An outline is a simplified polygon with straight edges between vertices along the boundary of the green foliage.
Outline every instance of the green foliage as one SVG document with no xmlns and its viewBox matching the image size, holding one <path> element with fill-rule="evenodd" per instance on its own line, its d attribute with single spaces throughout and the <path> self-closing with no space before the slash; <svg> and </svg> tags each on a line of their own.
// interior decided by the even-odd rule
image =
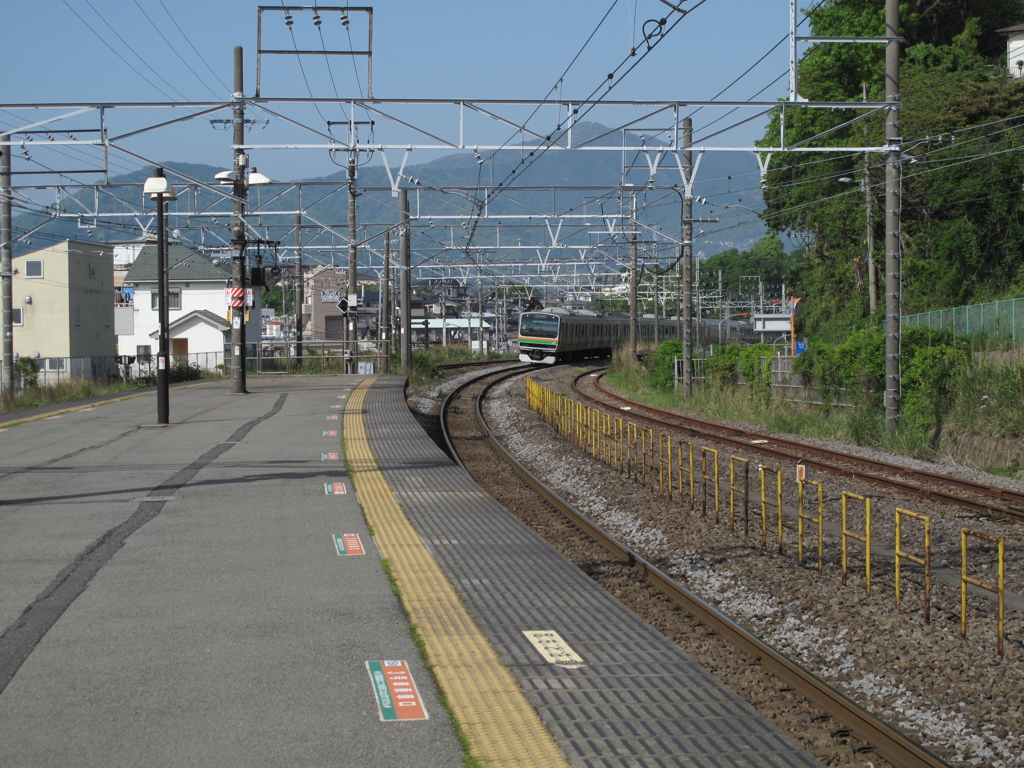
<svg viewBox="0 0 1024 768">
<path fill-rule="evenodd" d="M 721 271 L 723 291 L 730 296 L 739 296 L 745 292 L 748 297 L 755 294 L 750 293 L 758 288 L 740 279 L 746 276 L 759 276 L 764 285 L 777 285 L 786 281 L 787 274 L 802 262 L 802 252 L 786 252 L 782 242 L 778 235 L 773 233 L 760 238 L 750 250 L 742 252 L 734 248 L 722 252 L 706 260 L 701 267 L 702 288 L 712 288 L 718 286 L 718 275 Z"/>
<path fill-rule="evenodd" d="M 758 343 L 740 348 L 738 367 L 744 381 L 753 391 L 764 394 L 770 394 L 771 372 L 769 359 L 777 355 L 777 349 L 763 343 Z"/>
<path fill-rule="evenodd" d="M 38 361 L 32 358 L 20 357 L 14 362 L 13 374 L 16 381 L 21 381 L 23 386 L 29 388 L 33 388 L 38 386 L 38 374 L 40 369 Z"/>
<path fill-rule="evenodd" d="M 739 380 L 739 364 L 741 349 L 737 344 L 715 347 L 714 354 L 707 360 L 705 373 L 712 385 L 716 387 L 735 387 Z"/>
<path fill-rule="evenodd" d="M 907 153 L 928 163 L 903 163 L 901 204 L 903 257 L 902 306 L 907 313 L 1024 295 L 1024 269 L 1019 258 L 1019 244 L 1024 236 L 1024 201 L 1019 192 L 1024 170 L 1024 125 L 1019 116 L 1024 82 L 1000 75 L 1006 41 L 994 30 L 1020 22 L 1024 6 L 1019 0 L 907 0 L 901 4 L 902 32 L 906 42 L 901 70 L 901 128 Z M 852 330 L 871 327 L 880 317 L 868 317 L 865 182 L 870 193 L 874 215 L 874 256 L 881 280 L 886 230 L 883 171 L 875 157 L 865 172 L 863 155 L 809 157 L 803 154 L 775 153 L 765 182 L 766 222 L 776 230 L 801 234 L 809 242 L 805 261 L 787 283 L 807 298 L 800 328 L 814 340 L 838 343 Z M 824 43 L 810 47 L 800 66 L 800 95 L 812 100 L 861 101 L 866 83 L 868 100 L 884 99 L 884 47 Z M 777 114 L 766 130 L 762 146 L 777 146 L 781 131 L 787 143 L 802 142 L 829 131 L 817 144 L 858 146 L 884 144 L 884 114 L 874 114 L 838 130 L 829 130 L 858 114 L 854 111 L 787 110 L 783 126 Z M 814 35 L 884 35 L 884 0 L 827 0 L 809 13 Z M 859 185 L 840 183 L 840 178 L 857 180 Z"/>
<path fill-rule="evenodd" d="M 171 365 L 168 370 L 168 382 L 173 383 L 196 380 L 203 378 L 203 372 L 197 363 L 179 362 Z"/>
<path fill-rule="evenodd" d="M 651 354 L 649 360 L 649 369 L 651 385 L 656 389 L 668 392 L 674 388 L 675 374 L 675 358 L 683 357 L 684 347 L 682 340 L 672 339 L 661 343 Z"/>
</svg>

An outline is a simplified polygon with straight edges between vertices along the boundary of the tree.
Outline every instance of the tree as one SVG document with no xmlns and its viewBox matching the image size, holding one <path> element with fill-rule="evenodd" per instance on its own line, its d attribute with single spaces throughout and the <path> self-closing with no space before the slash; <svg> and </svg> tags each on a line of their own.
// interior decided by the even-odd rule
<svg viewBox="0 0 1024 768">
<path fill-rule="evenodd" d="M 901 4 L 905 52 L 901 72 L 901 122 L 905 151 L 920 158 L 919 164 L 902 163 L 903 306 L 905 313 L 1019 294 L 1024 283 L 1018 252 L 1024 219 L 1019 192 L 1024 163 L 1014 148 L 1024 141 L 1024 122 L 1017 118 L 1024 86 L 989 69 L 985 56 L 1000 62 L 1005 45 L 995 30 L 1018 22 L 1024 15 L 1024 3 L 1019 0 L 909 0 Z M 875 212 L 883 211 L 883 181 L 877 158 L 865 179 L 861 153 L 818 155 L 790 153 L 773 156 L 765 184 L 766 221 L 778 231 L 800 232 L 808 242 L 807 255 L 797 279 L 806 297 L 803 324 L 817 338 L 840 340 L 854 328 L 880 320 L 868 317 L 865 248 L 867 230 L 863 188 L 840 180 L 858 180 L 875 194 Z M 811 47 L 800 66 L 799 93 L 810 100 L 861 101 L 866 86 L 869 101 L 884 101 L 884 47 L 825 43 Z M 884 0 L 828 0 L 810 13 L 812 34 L 880 36 L 884 33 Z M 782 128 L 787 142 L 805 141 L 858 116 L 854 109 L 831 114 L 824 110 L 787 110 L 784 128 L 777 115 L 766 131 L 762 146 L 776 146 Z M 884 144 L 884 115 L 876 114 L 816 139 L 810 145 L 855 146 Z M 875 215 L 875 243 L 884 243 L 884 216 Z"/>
</svg>

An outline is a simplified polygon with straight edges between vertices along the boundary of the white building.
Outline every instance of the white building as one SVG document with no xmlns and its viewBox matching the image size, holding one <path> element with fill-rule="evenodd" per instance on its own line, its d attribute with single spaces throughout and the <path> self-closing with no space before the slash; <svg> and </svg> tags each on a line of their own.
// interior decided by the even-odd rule
<svg viewBox="0 0 1024 768">
<path fill-rule="evenodd" d="M 228 266 L 215 263 L 207 257 L 181 245 L 169 244 L 167 256 L 169 337 L 172 364 L 183 362 L 194 363 L 204 370 L 212 370 L 225 363 L 225 350 L 229 349 L 231 328 L 225 290 L 230 287 L 231 275 Z M 124 276 L 124 286 L 132 292 L 131 327 L 119 327 L 118 354 L 137 356 L 136 364 L 143 367 L 154 360 L 158 347 L 159 316 L 158 311 L 157 254 L 155 242 L 150 242 L 141 249 Z M 252 309 L 246 328 L 247 347 L 254 351 L 261 335 L 259 306 Z M 258 287 L 255 291 L 257 303 L 259 291 Z"/>
<path fill-rule="evenodd" d="M 1006 59 L 1006 66 L 1008 74 L 1014 78 L 1024 78 L 1024 23 L 997 30 L 997 33 L 1007 36 Z"/>
</svg>

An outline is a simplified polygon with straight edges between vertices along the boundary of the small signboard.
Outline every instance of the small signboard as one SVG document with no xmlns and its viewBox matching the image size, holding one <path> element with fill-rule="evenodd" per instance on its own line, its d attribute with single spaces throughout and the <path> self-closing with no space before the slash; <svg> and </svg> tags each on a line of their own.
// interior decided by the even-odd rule
<svg viewBox="0 0 1024 768">
<path fill-rule="evenodd" d="M 365 555 L 365 550 L 362 545 L 358 534 L 343 534 L 345 535 L 334 534 L 333 537 L 338 556 L 349 555 Z"/>
<path fill-rule="evenodd" d="M 340 454 L 337 452 L 322 452 L 322 461 L 340 461 Z"/>
<path fill-rule="evenodd" d="M 325 483 L 325 495 L 347 495 L 347 490 L 344 483 L 334 482 L 336 483 Z"/>
<path fill-rule="evenodd" d="M 575 668 L 586 666 L 583 660 L 555 631 L 549 630 L 522 632 L 547 662 L 565 668 Z"/>
<path fill-rule="evenodd" d="M 366 666 L 371 679 L 379 710 L 380 720 L 386 721 L 428 720 L 428 715 L 423 705 L 411 674 L 405 661 L 367 661 Z"/>
<path fill-rule="evenodd" d="M 795 342 L 794 349 L 795 355 L 799 355 L 807 351 L 807 342 Z"/>
</svg>

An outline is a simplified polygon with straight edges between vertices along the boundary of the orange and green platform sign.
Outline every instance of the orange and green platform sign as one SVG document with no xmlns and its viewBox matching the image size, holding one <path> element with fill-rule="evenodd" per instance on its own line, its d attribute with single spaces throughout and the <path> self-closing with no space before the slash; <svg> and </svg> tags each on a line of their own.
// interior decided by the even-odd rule
<svg viewBox="0 0 1024 768">
<path fill-rule="evenodd" d="M 426 720 L 428 715 L 423 705 L 411 674 L 405 661 L 393 661 L 368 661 L 366 664 L 372 683 L 382 721 Z"/>
<path fill-rule="evenodd" d="M 362 555 L 366 553 L 358 534 L 334 534 L 333 537 L 336 549 L 339 556 L 344 555 Z"/>
</svg>

